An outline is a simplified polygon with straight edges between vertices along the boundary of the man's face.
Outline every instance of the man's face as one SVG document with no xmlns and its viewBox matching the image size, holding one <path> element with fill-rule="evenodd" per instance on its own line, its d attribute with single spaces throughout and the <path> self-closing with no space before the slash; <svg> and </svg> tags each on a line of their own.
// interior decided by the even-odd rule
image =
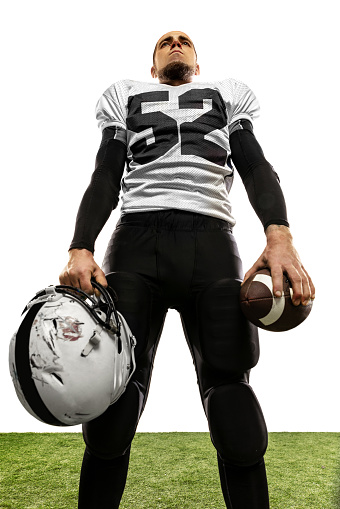
<svg viewBox="0 0 340 509">
<path fill-rule="evenodd" d="M 154 64 L 151 69 L 152 78 L 158 78 L 162 83 L 163 70 L 170 67 L 175 66 L 174 62 L 187 66 L 190 70 L 191 75 L 199 75 L 199 66 L 197 63 L 196 54 L 193 42 L 191 40 L 185 33 L 178 31 L 172 31 L 162 36 L 157 42 L 154 55 Z"/>
</svg>

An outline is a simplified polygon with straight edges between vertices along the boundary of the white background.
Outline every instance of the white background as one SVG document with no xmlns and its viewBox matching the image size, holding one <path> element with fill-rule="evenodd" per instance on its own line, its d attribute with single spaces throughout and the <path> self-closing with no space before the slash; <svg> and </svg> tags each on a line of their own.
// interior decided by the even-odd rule
<svg viewBox="0 0 340 509">
<path fill-rule="evenodd" d="M 251 377 L 251 383 L 260 401 L 270 431 L 339 431 L 338 389 L 339 341 L 338 273 L 339 243 L 338 211 L 339 207 L 339 96 L 337 18 L 334 1 L 252 1 L 168 2 L 66 1 L 22 1 L 8 2 L 1 15 L 2 78 L 1 83 L 1 156 L 2 178 L 1 201 L 1 301 L 0 384 L 2 397 L 0 431 L 80 431 L 80 427 L 53 428 L 38 422 L 22 408 L 16 397 L 8 371 L 8 344 L 19 323 L 22 309 L 38 290 L 58 282 L 58 275 L 67 261 L 78 206 L 90 179 L 101 137 L 94 115 L 95 104 L 104 90 L 116 80 L 127 78 L 151 82 L 152 53 L 158 37 L 171 30 L 183 30 L 194 40 L 203 82 L 232 77 L 242 80 L 253 89 L 261 105 L 261 116 L 255 123 L 255 133 L 267 157 L 280 176 L 296 247 L 317 288 L 317 297 L 309 319 L 295 330 L 285 333 L 261 333 L 261 358 Z M 148 404 L 139 426 L 138 431 L 208 431 L 199 397 L 193 366 L 176 311 L 170 311 L 157 355 Z M 241 181 L 237 176 L 231 195 L 237 225 L 234 231 L 246 270 L 253 264 L 264 248 L 265 238 L 261 224 L 250 206 Z M 97 241 L 95 259 L 100 265 L 109 238 L 120 213 L 115 210 Z"/>
</svg>

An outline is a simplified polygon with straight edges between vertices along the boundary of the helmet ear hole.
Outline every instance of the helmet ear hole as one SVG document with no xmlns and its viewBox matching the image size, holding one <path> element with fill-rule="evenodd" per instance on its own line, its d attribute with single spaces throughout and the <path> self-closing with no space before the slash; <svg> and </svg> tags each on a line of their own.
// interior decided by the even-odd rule
<svg viewBox="0 0 340 509">
<path fill-rule="evenodd" d="M 55 373 L 51 373 L 51 376 L 55 378 L 60 384 L 64 385 L 63 382 L 62 378 L 57 374 Z"/>
</svg>

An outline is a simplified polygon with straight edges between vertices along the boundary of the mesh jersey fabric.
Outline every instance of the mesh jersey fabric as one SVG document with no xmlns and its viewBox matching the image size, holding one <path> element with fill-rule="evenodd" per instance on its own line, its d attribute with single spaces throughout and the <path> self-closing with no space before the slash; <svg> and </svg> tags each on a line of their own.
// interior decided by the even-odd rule
<svg viewBox="0 0 340 509">
<path fill-rule="evenodd" d="M 101 130 L 114 125 L 120 130 L 119 140 L 125 142 L 127 147 L 127 165 L 120 184 L 123 192 L 121 214 L 168 209 L 177 209 L 204 214 L 228 221 L 231 225 L 235 224 L 228 195 L 233 181 L 233 168 L 230 161 L 229 126 L 240 119 L 252 120 L 258 116 L 259 104 L 253 92 L 242 82 L 230 78 L 219 82 L 194 82 L 174 87 L 169 85 L 128 80 L 124 80 L 114 83 L 103 94 L 96 105 L 96 117 Z"/>
</svg>

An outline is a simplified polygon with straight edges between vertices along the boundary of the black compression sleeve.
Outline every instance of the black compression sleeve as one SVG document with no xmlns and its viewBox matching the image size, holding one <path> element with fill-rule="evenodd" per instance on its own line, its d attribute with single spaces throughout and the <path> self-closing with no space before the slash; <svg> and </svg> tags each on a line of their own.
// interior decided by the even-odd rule
<svg viewBox="0 0 340 509">
<path fill-rule="evenodd" d="M 263 225 L 265 230 L 270 224 L 277 224 L 289 226 L 287 215 L 285 200 L 283 195 L 278 176 L 268 161 L 266 160 L 261 147 L 254 136 L 251 122 L 247 120 L 242 120 L 231 126 L 230 133 L 230 139 L 231 157 L 237 170 L 240 175 L 247 192 L 250 202 Z"/>
<path fill-rule="evenodd" d="M 94 253 L 94 247 L 95 241 L 101 230 L 108 219 L 112 211 L 117 205 L 119 200 L 120 184 L 125 165 L 126 157 L 126 147 L 124 143 L 115 138 L 116 131 L 116 127 L 109 127 L 104 129 L 101 143 L 96 158 L 95 172 L 93 172 L 90 184 L 83 197 L 77 215 L 74 236 L 69 249 L 78 248 L 84 248 Z"/>
</svg>

